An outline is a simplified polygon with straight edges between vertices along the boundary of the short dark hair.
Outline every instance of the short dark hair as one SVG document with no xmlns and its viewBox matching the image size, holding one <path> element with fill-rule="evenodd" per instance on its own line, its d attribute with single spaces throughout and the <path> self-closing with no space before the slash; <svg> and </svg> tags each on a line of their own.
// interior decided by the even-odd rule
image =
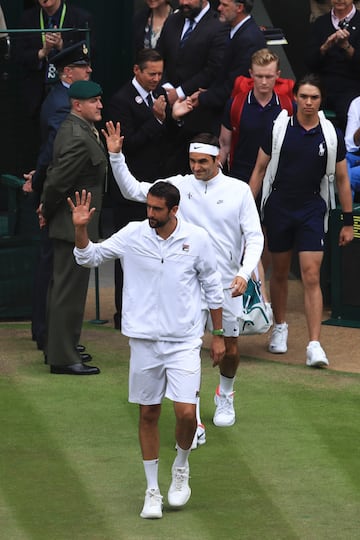
<svg viewBox="0 0 360 540">
<path fill-rule="evenodd" d="M 216 146 L 220 149 L 220 145 L 219 138 L 211 133 L 205 133 L 205 132 L 197 135 L 193 137 L 190 143 L 201 143 Z"/>
<path fill-rule="evenodd" d="M 218 147 L 220 152 L 220 145 L 219 138 L 211 133 L 201 133 L 195 136 L 194 136 L 190 142 L 190 144 L 193 143 L 200 143 L 207 144 Z M 215 156 L 210 156 L 215 163 Z"/>
<path fill-rule="evenodd" d="M 254 5 L 254 0 L 234 0 L 236 4 L 237 3 L 241 3 L 245 5 L 244 6 L 246 13 L 251 13 L 252 10 Z"/>
<path fill-rule="evenodd" d="M 325 97 L 325 91 L 323 83 L 321 78 L 316 74 L 312 73 L 308 73 L 296 81 L 293 92 L 295 96 L 298 93 L 299 89 L 302 85 L 308 84 L 314 86 L 318 88 L 320 92 L 322 101 L 324 101 Z"/>
<path fill-rule="evenodd" d="M 138 65 L 141 71 L 145 68 L 147 63 L 150 62 L 156 62 L 163 61 L 162 57 L 158 51 L 154 49 L 149 48 L 147 49 L 142 49 L 137 53 L 136 58 L 135 64 Z"/>
<path fill-rule="evenodd" d="M 162 181 L 158 181 L 149 188 L 148 194 L 151 194 L 152 196 L 165 199 L 168 210 L 171 210 L 174 206 L 178 206 L 180 202 L 180 193 L 177 187 L 169 182 Z"/>
</svg>

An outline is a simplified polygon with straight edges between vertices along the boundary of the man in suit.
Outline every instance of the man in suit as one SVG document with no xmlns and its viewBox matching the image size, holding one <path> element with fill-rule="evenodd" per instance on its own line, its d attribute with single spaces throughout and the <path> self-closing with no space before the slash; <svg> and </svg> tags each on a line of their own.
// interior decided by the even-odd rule
<svg viewBox="0 0 360 540">
<path fill-rule="evenodd" d="M 321 16 L 311 25 L 305 53 L 305 63 L 310 71 L 319 75 L 322 79 L 325 86 L 326 94 L 322 104 L 322 108 L 331 109 L 336 113 L 336 124 L 345 132 L 347 114 L 351 101 L 360 94 L 360 12 L 356 8 L 352 0 L 344 0 L 340 2 L 336 0 L 331 0 L 332 11 Z"/>
<path fill-rule="evenodd" d="M 218 10 L 220 14 L 220 21 L 230 24 L 230 32 L 221 67 L 216 74 L 216 76 L 207 90 L 203 92 L 204 87 L 199 86 L 198 91 L 192 95 L 194 106 L 201 105 L 201 107 L 210 110 L 217 110 L 220 115 L 229 96 L 230 97 L 235 78 L 241 75 L 249 77 L 249 70 L 251 66 L 251 60 L 252 54 L 261 49 L 266 48 L 266 41 L 264 36 L 251 15 L 251 12 L 254 4 L 254 0 L 220 0 Z"/>
<path fill-rule="evenodd" d="M 179 0 L 179 10 L 169 16 L 164 25 L 157 47 L 163 57 L 165 70 L 163 86 L 166 90 L 168 102 L 171 106 L 179 98 L 189 96 L 200 88 L 208 88 L 221 68 L 226 37 L 226 27 L 219 20 L 218 15 L 210 6 L 208 0 Z M 176 169 L 179 174 L 189 172 L 188 155 L 188 148 L 189 142 L 196 133 L 212 130 L 213 120 L 211 112 L 198 109 L 187 115 L 183 120 L 182 129 L 177 132 L 173 140 L 174 153 L 177 154 Z"/>
<path fill-rule="evenodd" d="M 39 204 L 47 169 L 52 160 L 54 140 L 60 126 L 70 112 L 70 103 L 68 92 L 70 85 L 77 80 L 89 80 L 92 70 L 90 64 L 89 52 L 85 40 L 64 49 L 52 59 L 58 73 L 59 81 L 55 84 L 43 103 L 40 116 L 41 138 L 41 147 L 38 157 L 35 172 L 24 175 L 29 185 L 26 190 L 35 192 L 37 205 Z M 52 274 L 53 258 L 52 243 L 48 235 L 48 227 L 44 226 L 40 232 L 40 250 L 37 270 L 35 278 L 32 312 L 32 332 L 33 338 L 37 343 L 38 349 L 44 350 L 46 334 L 46 301 L 48 285 Z M 89 360 L 89 354 L 85 358 Z"/>
<path fill-rule="evenodd" d="M 99 235 L 99 216 L 101 208 L 104 184 L 107 168 L 107 156 L 93 122 L 101 121 L 102 105 L 101 101 L 102 89 L 97 83 L 90 81 L 77 81 L 68 89 L 71 102 L 71 112 L 58 130 L 54 144 L 53 162 L 48 169 L 43 191 L 40 218 L 45 220 L 49 227 L 49 235 L 53 242 L 54 256 L 53 276 L 49 287 L 47 337 L 45 352 L 51 373 L 58 374 L 85 375 L 99 374 L 100 370 L 96 367 L 90 367 L 82 362 L 76 347 L 79 342 L 86 300 L 90 270 L 78 267 L 73 257 L 74 235 L 71 216 L 67 203 L 67 197 L 83 189 L 91 191 L 96 209 L 89 230 L 92 239 L 97 240 Z"/>
<path fill-rule="evenodd" d="M 120 122 L 122 131 L 124 135 L 124 150 L 130 170 L 137 177 L 151 182 L 160 177 L 166 176 L 165 169 L 169 156 L 167 151 L 166 102 L 164 95 L 158 96 L 155 91 L 161 80 L 163 73 L 163 60 L 158 51 L 151 49 L 144 49 L 138 52 L 134 69 L 134 78 L 124 85 L 111 99 L 106 116 L 114 122 Z M 119 230 L 130 221 L 146 219 L 146 209 L 145 204 L 126 200 L 121 194 L 116 184 L 110 175 L 110 187 L 115 229 Z M 119 260 L 115 260 L 115 298 L 116 312 L 114 316 L 114 323 L 116 328 L 120 328 L 122 301 L 123 274 Z"/>
</svg>

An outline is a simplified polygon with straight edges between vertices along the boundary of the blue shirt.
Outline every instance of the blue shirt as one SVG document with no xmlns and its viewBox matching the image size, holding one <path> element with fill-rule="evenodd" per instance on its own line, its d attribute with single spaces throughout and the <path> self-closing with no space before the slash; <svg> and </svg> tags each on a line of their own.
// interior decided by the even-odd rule
<svg viewBox="0 0 360 540">
<path fill-rule="evenodd" d="M 277 190 L 287 199 L 293 199 L 300 203 L 307 200 L 320 191 L 320 182 L 326 171 L 327 159 L 327 151 L 325 138 L 321 128 L 320 123 L 314 128 L 306 131 L 299 123 L 295 115 L 289 122 L 285 135 L 281 150 L 277 172 L 272 188 Z M 342 161 L 345 157 L 346 152 L 344 138 L 340 130 L 336 129 L 337 138 L 338 140 L 336 162 Z M 272 149 L 272 129 L 264 137 L 261 146 L 264 152 L 270 156 Z"/>
</svg>

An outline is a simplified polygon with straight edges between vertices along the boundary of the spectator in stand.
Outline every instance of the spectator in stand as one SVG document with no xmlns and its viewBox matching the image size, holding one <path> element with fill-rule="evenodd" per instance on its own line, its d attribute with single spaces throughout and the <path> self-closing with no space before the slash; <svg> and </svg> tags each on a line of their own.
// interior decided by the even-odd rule
<svg viewBox="0 0 360 540">
<path fill-rule="evenodd" d="M 336 112 L 338 126 L 345 130 L 347 112 L 351 101 L 360 94 L 360 12 L 356 10 L 353 0 L 331 0 L 332 8 L 331 12 L 319 17 L 311 26 L 306 59 L 309 70 L 320 75 L 323 81 L 326 92 L 324 107 Z"/>
<path fill-rule="evenodd" d="M 168 160 L 166 120 L 166 101 L 164 95 L 157 96 L 156 90 L 161 80 L 163 73 L 163 61 L 161 55 L 155 49 L 143 49 L 137 53 L 133 79 L 127 83 L 112 97 L 107 110 L 106 116 L 114 122 L 120 122 L 124 140 L 124 151 L 130 171 L 141 180 L 147 180 L 151 182 L 160 177 L 164 176 L 165 165 Z M 110 187 L 115 230 L 119 230 L 131 221 L 146 219 L 146 209 L 145 204 L 125 199 L 110 174 Z M 120 329 L 122 305 L 122 293 L 123 275 L 119 259 L 115 263 L 115 300 L 116 312 L 114 316 L 114 327 Z"/>
<path fill-rule="evenodd" d="M 327 13 L 331 10 L 331 0 L 310 0 L 310 22 L 314 22 L 316 18 Z M 353 2 L 357 9 L 359 9 L 360 5 L 360 1 Z"/>
<path fill-rule="evenodd" d="M 173 13 L 173 8 L 171 2 L 168 0 L 145 0 L 147 5 L 147 6 L 137 12 L 134 17 L 133 31 L 134 39 L 134 48 L 136 52 L 144 48 L 156 48 L 158 40 L 165 22 L 169 15 Z"/>
<path fill-rule="evenodd" d="M 235 78 L 241 75 L 248 77 L 252 54 L 258 50 L 266 47 L 266 41 L 264 36 L 251 15 L 254 3 L 254 0 L 246 0 L 242 1 L 234 0 L 220 0 L 218 10 L 220 14 L 220 21 L 230 24 L 230 33 L 223 60 L 214 80 L 206 91 L 200 86 L 192 96 L 194 106 L 200 105 L 208 110 L 217 110 L 221 116 L 224 107 L 231 94 Z M 221 117 L 219 116 L 217 121 L 221 121 Z"/>
<path fill-rule="evenodd" d="M 164 25 L 158 44 L 158 49 L 164 60 L 164 81 L 162 85 L 166 89 L 168 103 L 172 106 L 178 98 L 189 96 L 200 87 L 207 89 L 221 68 L 227 31 L 225 26 L 220 22 L 216 11 L 211 8 L 208 0 L 179 0 L 179 10 L 169 16 Z M 197 110 L 187 115 L 182 121 L 183 125 L 172 141 L 173 145 L 172 156 L 174 169 L 181 174 L 189 171 L 188 149 L 190 140 L 200 132 L 210 132 L 213 125 L 213 116 L 211 111 Z"/>
<path fill-rule="evenodd" d="M 20 28 L 37 28 L 41 29 L 54 28 L 54 32 L 24 33 L 18 41 L 16 49 L 16 57 L 24 72 L 24 99 L 29 116 L 35 119 L 39 115 L 41 105 L 52 85 L 57 79 L 56 70 L 51 59 L 63 49 L 75 43 L 83 40 L 87 41 L 86 32 L 79 32 L 75 28 L 93 28 L 92 16 L 86 11 L 72 5 L 62 0 L 38 0 L 38 6 L 24 11 L 20 21 Z M 74 31 L 61 33 L 61 28 L 74 28 Z M 91 45 L 91 50 L 94 44 L 92 36 Z"/>
<path fill-rule="evenodd" d="M 359 202 L 360 182 L 360 97 L 356 97 L 351 103 L 348 112 L 347 123 L 345 135 L 345 141 L 347 152 L 346 157 L 350 181 L 354 199 L 357 202 Z"/>
</svg>

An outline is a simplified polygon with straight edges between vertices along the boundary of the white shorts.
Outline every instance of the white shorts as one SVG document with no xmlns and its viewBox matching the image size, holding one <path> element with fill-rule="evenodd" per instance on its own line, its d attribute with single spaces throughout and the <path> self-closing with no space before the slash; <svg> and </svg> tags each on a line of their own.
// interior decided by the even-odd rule
<svg viewBox="0 0 360 540">
<path fill-rule="evenodd" d="M 240 329 L 239 318 L 243 312 L 243 303 L 242 296 L 234 297 L 231 296 L 233 290 L 229 289 L 224 289 L 223 313 L 222 317 L 223 321 L 222 326 L 224 330 L 224 337 L 238 337 L 240 333 Z M 206 328 L 210 331 L 213 329 L 212 324 L 211 318 L 209 310 L 205 310 L 204 319 L 206 324 Z"/>
<path fill-rule="evenodd" d="M 161 403 L 164 397 L 176 402 L 195 404 L 200 387 L 201 363 L 200 359 L 201 339 L 195 339 L 191 341 L 182 342 L 155 341 L 142 339 L 129 338 L 130 352 L 129 385 L 129 402 L 144 405 L 156 405 Z"/>
</svg>

